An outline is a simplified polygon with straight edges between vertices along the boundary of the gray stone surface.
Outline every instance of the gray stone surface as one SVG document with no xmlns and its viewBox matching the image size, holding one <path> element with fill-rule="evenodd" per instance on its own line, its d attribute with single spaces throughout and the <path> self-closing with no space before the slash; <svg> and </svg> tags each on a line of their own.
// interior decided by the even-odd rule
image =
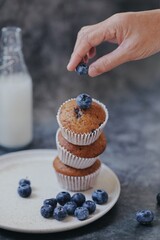
<svg viewBox="0 0 160 240">
<path fill-rule="evenodd" d="M 136 5 L 137 1 L 130 1 L 130 6 L 128 1 L 107 1 L 103 0 L 99 1 L 94 0 L 88 1 L 81 0 L 75 1 L 53 1 L 49 0 L 17 1 L 12 1 L 1 1 L 0 16 L 0 26 L 15 24 L 23 28 L 24 51 L 27 64 L 33 78 L 34 86 L 34 139 L 32 144 L 29 149 L 42 148 L 55 148 L 55 133 L 58 126 L 56 122 L 56 113 L 59 106 L 62 102 L 69 98 L 77 96 L 80 92 L 85 92 L 105 103 L 109 110 L 110 117 L 105 131 L 108 141 L 108 146 L 105 152 L 102 156 L 102 161 L 114 170 L 119 177 L 121 184 L 121 193 L 119 201 L 111 211 L 100 219 L 93 223 L 82 228 L 63 233 L 40 235 L 21 234 L 7 231 L 0 229 L 0 240 L 21 239 L 67 239 L 65 240 L 74 239 L 80 240 L 85 239 L 135 240 L 152 239 L 156 240 L 160 239 L 160 208 L 156 204 L 156 195 L 160 190 L 160 173 L 159 175 L 160 164 L 160 55 L 158 54 L 145 60 L 125 64 L 108 73 L 102 75 L 94 79 L 87 77 L 83 78 L 78 76 L 74 73 L 67 72 L 66 65 L 73 47 L 77 32 L 81 26 L 94 23 L 102 20 L 116 12 L 124 10 L 140 10 L 153 8 L 158 6 L 159 1 L 152 1 L 146 5 L 146 1 L 138 1 L 139 5 Z M 146 227 L 138 225 L 135 219 L 135 212 L 140 209 L 145 209 L 148 208 L 152 210 L 155 214 L 155 220 L 152 226 Z M 105 44 L 97 50 L 99 55 L 109 50 L 113 47 Z M 0 149 L 0 155 L 7 152 Z"/>
</svg>

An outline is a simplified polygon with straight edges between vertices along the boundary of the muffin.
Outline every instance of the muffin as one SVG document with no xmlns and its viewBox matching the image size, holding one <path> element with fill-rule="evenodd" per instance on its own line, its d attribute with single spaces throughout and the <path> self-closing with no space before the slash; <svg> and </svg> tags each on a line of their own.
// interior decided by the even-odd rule
<svg viewBox="0 0 160 240">
<path fill-rule="evenodd" d="M 71 143 L 77 145 L 89 145 L 96 141 L 102 132 L 105 125 L 106 125 L 108 118 L 108 112 L 105 106 L 105 105 L 94 99 L 90 100 L 90 105 L 86 108 L 82 107 L 81 102 L 87 101 L 88 100 L 86 96 L 91 99 L 89 95 L 86 94 L 82 94 L 80 95 L 75 99 L 71 99 L 67 101 L 62 104 L 58 111 L 57 118 L 58 123 L 61 129 L 62 134 L 64 138 Z M 77 101 L 77 98 L 81 97 L 82 101 Z"/>
<path fill-rule="evenodd" d="M 54 167 L 57 178 L 58 181 L 63 188 L 72 191 L 82 191 L 87 190 L 93 187 L 100 171 L 101 164 L 100 160 L 97 159 L 93 165 L 87 168 L 83 169 L 76 169 L 68 166 L 64 164 L 60 161 L 59 157 L 56 157 L 53 162 L 53 167 Z"/>
<path fill-rule="evenodd" d="M 79 169 L 83 169 L 91 166 L 96 160 L 100 154 L 102 154 L 106 147 L 106 139 L 104 133 L 102 133 L 98 139 L 95 142 L 88 146 L 82 146 L 74 145 L 66 140 L 63 136 L 60 129 L 58 129 L 56 136 L 56 143 L 57 145 L 58 155 L 61 161 L 65 164 L 72 167 Z"/>
</svg>

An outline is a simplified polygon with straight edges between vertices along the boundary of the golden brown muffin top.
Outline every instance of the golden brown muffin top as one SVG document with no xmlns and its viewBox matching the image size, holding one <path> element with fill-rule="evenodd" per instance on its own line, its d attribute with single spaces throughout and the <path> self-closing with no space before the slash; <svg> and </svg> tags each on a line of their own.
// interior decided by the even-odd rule
<svg viewBox="0 0 160 240">
<path fill-rule="evenodd" d="M 105 150 L 107 142 L 106 141 L 105 135 L 103 132 L 100 136 L 95 142 L 90 145 L 84 146 L 82 146 L 74 145 L 67 141 L 62 135 L 61 131 L 59 131 L 58 134 L 58 139 L 60 146 L 65 148 L 68 151 L 74 155 L 75 155 L 82 158 L 93 158 L 99 156 Z"/>
<path fill-rule="evenodd" d="M 85 176 L 90 174 L 93 173 L 100 168 L 101 164 L 100 160 L 97 159 L 95 163 L 91 166 L 87 168 L 83 169 L 77 169 L 70 167 L 66 165 L 61 162 L 58 156 L 54 159 L 53 164 L 53 166 L 56 171 L 56 172 L 60 173 L 64 175 L 71 176 Z"/>
<path fill-rule="evenodd" d="M 60 122 L 63 127 L 72 131 L 76 133 L 87 133 L 92 132 L 96 129 L 100 127 L 100 125 L 104 122 L 106 118 L 106 114 L 102 107 L 97 103 L 93 101 L 92 102 L 91 106 L 88 109 L 84 110 L 79 108 L 77 104 L 75 99 L 71 99 L 71 100 L 66 102 L 62 105 L 60 109 L 59 118 Z"/>
</svg>

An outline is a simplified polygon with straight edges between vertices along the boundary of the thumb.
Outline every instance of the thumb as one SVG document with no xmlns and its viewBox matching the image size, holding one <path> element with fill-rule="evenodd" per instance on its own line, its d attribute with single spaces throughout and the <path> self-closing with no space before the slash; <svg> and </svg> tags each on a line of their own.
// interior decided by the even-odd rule
<svg viewBox="0 0 160 240">
<path fill-rule="evenodd" d="M 100 58 L 90 65 L 89 70 L 88 72 L 89 76 L 94 77 L 99 75 L 105 72 L 109 71 L 114 68 L 126 62 L 127 62 L 127 57 L 128 57 L 124 48 L 120 45 L 119 47 L 110 53 Z"/>
</svg>

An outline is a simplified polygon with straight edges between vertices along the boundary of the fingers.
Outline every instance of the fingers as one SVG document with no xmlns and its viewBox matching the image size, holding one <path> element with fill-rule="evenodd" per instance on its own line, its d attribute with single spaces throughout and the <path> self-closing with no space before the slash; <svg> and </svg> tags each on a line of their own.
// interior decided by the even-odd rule
<svg viewBox="0 0 160 240">
<path fill-rule="evenodd" d="M 125 51 L 120 45 L 117 49 L 110 53 L 100 58 L 96 61 L 90 65 L 89 70 L 88 72 L 89 76 L 94 77 L 99 75 L 105 72 L 109 71 L 114 68 L 123 63 L 127 62 L 127 54 L 125 54 Z"/>
<path fill-rule="evenodd" d="M 89 59 L 93 58 L 96 54 L 96 48 L 94 47 L 92 48 L 91 48 L 89 52 L 88 51 L 87 55 L 84 56 L 82 60 L 83 62 L 87 64 Z"/>
<path fill-rule="evenodd" d="M 87 64 L 89 60 L 89 59 L 93 58 L 96 54 L 96 48 L 94 47 L 92 48 L 91 48 L 89 52 L 88 51 L 87 55 L 84 56 L 82 61 Z"/>
<path fill-rule="evenodd" d="M 88 62 L 88 55 L 86 55 L 84 56 L 82 61 L 87 64 Z"/>
<path fill-rule="evenodd" d="M 88 31 L 80 33 L 78 35 L 77 41 L 73 52 L 69 63 L 67 67 L 67 68 L 69 71 L 73 71 L 82 60 L 85 55 L 86 55 L 89 57 L 91 57 L 95 55 L 95 48 L 94 47 L 98 45 L 105 40 L 105 35 L 104 30 L 101 25 L 97 30 L 97 26 L 93 31 L 93 27 L 90 31 L 90 26 Z M 93 48 L 94 50 L 92 50 Z"/>
<path fill-rule="evenodd" d="M 96 48 L 94 47 L 92 47 L 88 53 L 87 54 L 87 55 L 89 59 L 93 58 L 96 54 Z"/>
</svg>

